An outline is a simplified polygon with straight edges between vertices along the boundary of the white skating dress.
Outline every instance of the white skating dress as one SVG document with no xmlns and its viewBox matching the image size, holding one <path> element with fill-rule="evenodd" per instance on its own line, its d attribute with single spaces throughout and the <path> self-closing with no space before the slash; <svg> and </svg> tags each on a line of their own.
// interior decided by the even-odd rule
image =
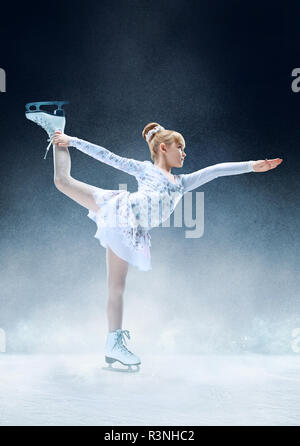
<svg viewBox="0 0 300 446">
<path fill-rule="evenodd" d="M 96 211 L 89 211 L 88 215 L 97 225 L 96 237 L 104 248 L 108 246 L 121 258 L 142 271 L 152 270 L 150 252 L 151 242 L 150 229 L 156 227 L 169 218 L 178 203 L 184 194 L 218 177 L 223 176 L 253 172 L 253 161 L 221 163 L 204 168 L 189 174 L 173 175 L 174 183 L 167 178 L 162 169 L 156 166 L 151 161 L 140 161 L 119 156 L 102 147 L 72 136 L 70 146 L 75 147 L 84 153 L 100 161 L 134 176 L 138 183 L 138 192 L 131 192 L 124 190 L 111 190 L 94 187 L 94 199 L 100 210 Z"/>
</svg>

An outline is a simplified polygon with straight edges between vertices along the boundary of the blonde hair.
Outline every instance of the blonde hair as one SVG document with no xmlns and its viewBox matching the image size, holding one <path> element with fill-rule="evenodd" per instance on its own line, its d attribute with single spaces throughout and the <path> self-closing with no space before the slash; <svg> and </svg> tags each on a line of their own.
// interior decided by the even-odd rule
<svg viewBox="0 0 300 446">
<path fill-rule="evenodd" d="M 151 136 L 148 144 L 151 156 L 152 161 L 154 161 L 158 153 L 159 144 L 163 143 L 167 145 L 175 142 L 178 144 L 182 144 L 185 148 L 185 141 L 183 137 L 179 132 L 172 130 L 168 130 L 164 129 L 166 130 L 161 130 Z M 145 140 L 148 132 L 160 124 L 153 122 L 146 124 L 142 132 L 142 135 Z"/>
</svg>

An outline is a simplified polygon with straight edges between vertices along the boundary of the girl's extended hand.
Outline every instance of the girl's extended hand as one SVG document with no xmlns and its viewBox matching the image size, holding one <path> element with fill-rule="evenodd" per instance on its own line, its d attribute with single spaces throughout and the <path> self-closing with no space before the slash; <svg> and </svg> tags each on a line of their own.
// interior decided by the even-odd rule
<svg viewBox="0 0 300 446">
<path fill-rule="evenodd" d="M 70 143 L 70 137 L 66 135 L 60 131 L 56 131 L 52 139 L 52 143 L 57 146 L 62 147 L 68 147 Z"/>
<path fill-rule="evenodd" d="M 272 169 L 276 168 L 279 164 L 281 164 L 283 160 L 279 158 L 275 158 L 277 159 L 273 159 L 267 160 L 269 159 L 255 161 L 253 164 L 253 167 L 254 171 L 259 172 L 265 172 Z"/>
</svg>

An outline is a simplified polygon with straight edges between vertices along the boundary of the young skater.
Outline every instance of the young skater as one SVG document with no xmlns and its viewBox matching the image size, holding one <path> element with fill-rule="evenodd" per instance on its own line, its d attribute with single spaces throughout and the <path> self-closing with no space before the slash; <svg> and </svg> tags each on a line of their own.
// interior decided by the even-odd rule
<svg viewBox="0 0 300 446">
<path fill-rule="evenodd" d="M 140 359 L 126 348 L 126 337 L 130 338 L 128 330 L 122 330 L 123 298 L 129 263 L 142 271 L 151 270 L 150 239 L 149 230 L 163 222 L 169 217 L 184 194 L 218 177 L 253 172 L 264 172 L 277 167 L 283 160 L 279 158 L 254 161 L 220 163 L 201 169 L 189 174 L 173 175 L 170 169 L 183 167 L 185 155 L 185 140 L 181 134 L 172 130 L 167 130 L 157 123 L 148 123 L 141 134 L 148 144 L 152 161 L 140 161 L 120 156 L 102 147 L 63 133 L 64 127 L 60 117 L 38 110 L 25 116 L 43 127 L 47 132 L 53 145 L 54 161 L 54 182 L 58 190 L 89 210 L 88 216 L 98 225 L 95 236 L 106 249 L 108 292 L 107 313 L 109 330 L 106 341 L 105 358 L 108 364 L 118 361 L 128 366 L 130 372 L 133 364 L 139 369 Z M 126 190 L 108 190 L 89 185 L 79 181 L 71 176 L 71 161 L 68 147 L 73 147 L 98 160 L 134 176 L 138 183 L 138 192 L 131 193 Z"/>
</svg>

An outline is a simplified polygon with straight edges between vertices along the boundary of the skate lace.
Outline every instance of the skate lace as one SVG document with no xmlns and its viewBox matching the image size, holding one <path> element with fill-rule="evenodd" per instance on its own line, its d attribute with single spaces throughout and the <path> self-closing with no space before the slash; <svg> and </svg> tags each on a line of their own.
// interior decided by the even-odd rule
<svg viewBox="0 0 300 446">
<path fill-rule="evenodd" d="M 48 152 L 52 143 L 52 139 L 54 135 L 53 132 L 53 131 L 46 120 L 41 117 L 37 117 L 36 121 L 35 119 L 36 124 L 37 124 L 43 128 L 48 134 L 49 138 L 47 140 L 49 143 L 46 149 L 45 156 L 44 154 L 44 159 L 46 159 Z"/>
<path fill-rule="evenodd" d="M 129 340 L 130 338 L 130 334 L 128 330 L 122 330 L 117 333 L 116 341 L 114 347 L 114 348 L 116 347 L 123 352 L 128 355 L 133 355 L 133 353 L 127 349 L 123 343 L 124 342 L 127 346 L 125 335 Z"/>
<path fill-rule="evenodd" d="M 38 116 L 35 122 L 44 129 L 48 134 L 50 139 L 53 136 L 52 134 L 53 132 L 47 121 L 42 117 Z M 49 142 L 51 140 L 49 139 L 48 139 Z"/>
</svg>

